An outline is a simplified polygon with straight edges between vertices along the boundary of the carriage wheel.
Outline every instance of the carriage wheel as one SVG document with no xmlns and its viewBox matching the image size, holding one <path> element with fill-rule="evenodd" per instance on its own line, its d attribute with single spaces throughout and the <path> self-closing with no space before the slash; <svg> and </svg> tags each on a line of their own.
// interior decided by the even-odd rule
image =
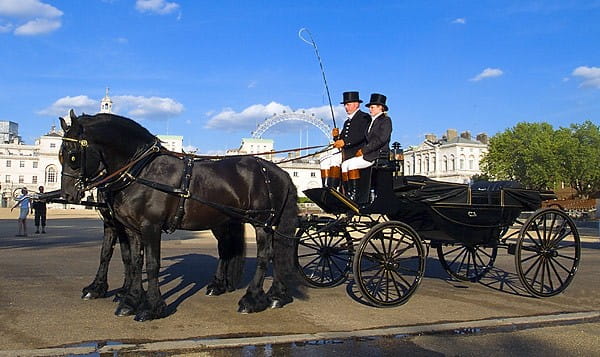
<svg viewBox="0 0 600 357">
<path fill-rule="evenodd" d="M 516 245 L 515 262 L 520 281 L 531 294 L 541 297 L 553 296 L 565 290 L 572 280 L 577 270 L 580 259 L 580 237 L 574 222 L 563 211 L 553 208 L 540 210 L 532 215 L 525 223 L 520 232 Z"/>
<path fill-rule="evenodd" d="M 459 280 L 477 282 L 492 268 L 495 261 L 498 249 L 496 245 L 478 245 L 470 246 L 460 243 L 454 243 L 450 244 L 440 244 L 437 248 L 438 257 L 440 262 L 449 275 Z"/>
<path fill-rule="evenodd" d="M 346 280 L 350 270 L 353 251 L 352 241 L 344 226 L 334 223 L 334 219 L 326 217 L 312 222 L 308 222 L 306 226 L 301 228 L 297 233 L 298 243 L 296 247 L 296 265 L 300 274 L 303 278 L 310 286 L 320 288 L 337 286 Z"/>
<path fill-rule="evenodd" d="M 372 228 L 362 240 L 355 254 L 353 265 L 354 278 L 358 285 L 361 292 L 373 305 L 381 307 L 391 307 L 405 303 L 416 290 L 422 279 L 425 268 L 425 250 L 418 234 L 409 225 L 396 221 L 387 221 L 379 224 Z"/>
</svg>

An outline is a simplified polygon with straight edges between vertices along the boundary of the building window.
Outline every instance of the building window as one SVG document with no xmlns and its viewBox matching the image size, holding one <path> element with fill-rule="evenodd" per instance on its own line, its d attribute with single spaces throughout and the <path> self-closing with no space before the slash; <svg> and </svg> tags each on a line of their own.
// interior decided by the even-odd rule
<svg viewBox="0 0 600 357">
<path fill-rule="evenodd" d="M 50 167 L 47 172 L 46 182 L 49 183 L 55 183 L 56 181 L 56 170 L 53 168 L 55 167 Z"/>
<path fill-rule="evenodd" d="M 22 168 L 26 167 L 25 166 L 25 161 L 20 161 L 19 163 L 19 167 Z"/>
<path fill-rule="evenodd" d="M 11 160 L 7 160 L 6 163 L 6 167 L 11 167 Z"/>
<path fill-rule="evenodd" d="M 36 161 L 35 160 L 32 164 L 33 168 L 38 168 L 38 162 Z"/>
<path fill-rule="evenodd" d="M 297 171 L 294 171 L 293 173 L 293 177 L 298 177 L 299 176 Z"/>
<path fill-rule="evenodd" d="M 37 176 L 33 175 L 35 176 L 32 176 L 32 184 L 37 184 Z"/>
<path fill-rule="evenodd" d="M 455 159 L 454 155 L 451 155 L 450 160 L 450 169 L 451 171 L 455 171 Z"/>
<path fill-rule="evenodd" d="M 56 148 L 56 143 L 50 143 L 50 148 Z"/>
<path fill-rule="evenodd" d="M 24 183 L 24 177 L 23 175 L 19 175 L 18 181 L 20 184 Z"/>
<path fill-rule="evenodd" d="M 446 172 L 447 170 L 448 172 L 448 160 L 446 156 L 443 156 L 443 160 L 442 160 L 443 162 L 442 171 Z"/>
<path fill-rule="evenodd" d="M 460 170 L 464 170 L 464 159 L 462 158 L 460 158 L 459 163 L 459 168 Z"/>
<path fill-rule="evenodd" d="M 11 183 L 11 176 L 9 175 L 5 175 L 5 183 Z"/>
<path fill-rule="evenodd" d="M 316 177 L 316 173 L 315 172 L 311 172 L 310 175 L 312 177 Z"/>
</svg>

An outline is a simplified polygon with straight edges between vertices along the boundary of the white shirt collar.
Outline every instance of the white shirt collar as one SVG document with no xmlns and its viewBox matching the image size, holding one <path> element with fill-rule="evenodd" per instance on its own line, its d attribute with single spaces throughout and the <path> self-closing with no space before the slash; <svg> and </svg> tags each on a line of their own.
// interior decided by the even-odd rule
<svg viewBox="0 0 600 357">
<path fill-rule="evenodd" d="M 358 109 L 356 110 L 352 113 L 347 115 L 348 119 L 352 119 L 355 114 L 360 110 Z"/>
</svg>

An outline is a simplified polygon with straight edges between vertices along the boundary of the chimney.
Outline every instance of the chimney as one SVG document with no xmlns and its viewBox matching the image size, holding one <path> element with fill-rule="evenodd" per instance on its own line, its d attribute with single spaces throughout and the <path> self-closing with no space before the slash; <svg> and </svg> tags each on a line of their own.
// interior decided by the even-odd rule
<svg viewBox="0 0 600 357">
<path fill-rule="evenodd" d="M 450 141 L 457 137 L 457 131 L 454 129 L 447 129 L 446 134 L 447 140 Z"/>
<path fill-rule="evenodd" d="M 426 134 L 425 136 L 426 140 L 433 143 L 437 141 L 436 135 L 432 134 Z"/>
<path fill-rule="evenodd" d="M 489 144 L 489 139 L 486 133 L 481 133 L 477 135 L 477 141 L 478 141 L 484 144 Z"/>
<path fill-rule="evenodd" d="M 469 140 L 471 139 L 471 135 L 469 131 L 465 131 L 460 134 L 461 138 L 467 139 Z"/>
</svg>

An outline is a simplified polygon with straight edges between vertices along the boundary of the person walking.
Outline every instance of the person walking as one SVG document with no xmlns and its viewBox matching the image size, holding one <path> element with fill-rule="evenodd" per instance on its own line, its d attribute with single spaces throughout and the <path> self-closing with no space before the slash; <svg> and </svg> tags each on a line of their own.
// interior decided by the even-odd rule
<svg viewBox="0 0 600 357">
<path fill-rule="evenodd" d="M 343 93 L 343 98 L 342 103 L 347 114 L 347 118 L 344 123 L 341 133 L 337 127 L 332 130 L 332 135 L 334 140 L 334 150 L 320 162 L 321 174 L 323 182 L 323 186 L 335 188 L 339 187 L 340 182 L 340 178 L 345 182 L 340 166 L 344 160 L 354 157 L 356 153 L 366 142 L 366 132 L 371 120 L 368 114 L 360 110 L 360 103 L 364 102 L 360 100 L 359 91 L 349 91 Z"/>
<path fill-rule="evenodd" d="M 46 201 L 37 199 L 34 199 L 32 205 L 34 213 L 34 221 L 36 228 L 35 234 L 40 234 L 40 222 L 41 224 L 41 233 L 45 234 L 46 220 L 47 212 Z M 44 194 L 44 187 L 40 185 L 38 189 L 40 194 Z"/>
<path fill-rule="evenodd" d="M 384 94 L 372 93 L 369 101 L 366 105 L 369 109 L 371 117 L 371 121 L 366 133 L 366 144 L 355 153 L 354 157 L 347 160 L 342 163 L 342 175 L 347 172 L 349 183 L 348 195 L 353 201 L 356 197 L 358 188 L 358 181 L 360 178 L 360 169 L 370 167 L 378 157 L 389 156 L 389 144 L 391 139 L 392 125 L 391 118 L 387 115 L 388 107 L 386 103 L 387 98 Z"/>
<path fill-rule="evenodd" d="M 31 209 L 31 198 L 28 194 L 28 190 L 25 188 L 21 188 L 21 196 L 17 197 L 17 201 L 15 205 L 11 209 L 11 211 L 18 206 L 20 206 L 20 213 L 18 219 L 18 230 L 17 237 L 27 237 L 27 228 L 26 219 Z"/>
</svg>

